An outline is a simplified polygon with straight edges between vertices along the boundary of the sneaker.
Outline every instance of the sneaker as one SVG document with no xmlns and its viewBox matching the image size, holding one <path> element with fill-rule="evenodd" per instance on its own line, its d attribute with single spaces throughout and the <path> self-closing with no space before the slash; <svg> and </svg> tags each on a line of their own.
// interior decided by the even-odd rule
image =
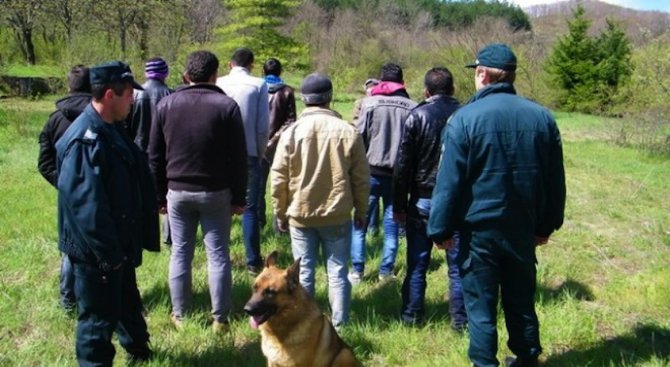
<svg viewBox="0 0 670 367">
<path fill-rule="evenodd" d="M 230 326 L 228 322 L 220 322 L 216 320 L 214 320 L 212 324 L 212 329 L 214 333 L 221 334 L 226 333 L 230 330 Z"/>
<path fill-rule="evenodd" d="M 170 315 L 170 319 L 175 328 L 179 330 L 183 328 L 183 321 L 182 317 L 177 315 L 173 313 L 173 314 Z"/>
<path fill-rule="evenodd" d="M 361 272 L 353 271 L 349 273 L 347 277 L 350 283 L 355 286 L 355 285 L 359 285 L 362 282 L 363 278 L 363 273 Z"/>
<path fill-rule="evenodd" d="M 379 281 L 382 282 L 388 281 L 396 279 L 396 276 L 392 273 L 379 273 L 378 278 Z"/>
</svg>

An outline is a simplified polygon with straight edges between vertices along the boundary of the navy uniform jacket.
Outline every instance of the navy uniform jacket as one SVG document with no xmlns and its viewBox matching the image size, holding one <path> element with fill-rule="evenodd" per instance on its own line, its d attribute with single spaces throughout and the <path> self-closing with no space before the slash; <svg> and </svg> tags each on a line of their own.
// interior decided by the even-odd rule
<svg viewBox="0 0 670 367">
<path fill-rule="evenodd" d="M 464 106 L 453 115 L 443 133 L 443 152 L 435 187 L 433 192 L 428 234 L 437 243 L 451 237 L 454 231 L 476 232 L 529 243 L 533 240 L 533 236 L 548 236 L 563 224 L 566 191 L 561 139 L 558 128 L 553 117 L 547 109 L 527 99 L 517 96 L 513 86 L 506 83 L 497 83 L 483 88 Z"/>
<path fill-rule="evenodd" d="M 125 260 L 138 267 L 141 263 L 143 247 L 154 252 L 160 250 L 159 240 L 158 219 L 155 190 L 146 160 L 138 149 L 116 124 L 106 124 L 92 106 L 88 105 L 83 112 L 73 123 L 56 145 L 58 170 L 58 193 L 59 249 L 74 260 L 97 265 L 105 272 Z"/>
</svg>

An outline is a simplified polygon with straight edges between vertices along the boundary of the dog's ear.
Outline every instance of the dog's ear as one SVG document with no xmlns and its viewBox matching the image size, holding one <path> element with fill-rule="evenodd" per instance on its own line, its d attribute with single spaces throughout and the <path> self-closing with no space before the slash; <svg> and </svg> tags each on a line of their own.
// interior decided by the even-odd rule
<svg viewBox="0 0 670 367">
<path fill-rule="evenodd" d="M 278 254 L 279 253 L 275 250 L 268 255 L 265 261 L 265 267 L 267 267 L 276 266 Z"/>
<path fill-rule="evenodd" d="M 286 271 L 287 284 L 289 292 L 291 292 L 300 286 L 299 278 L 300 266 L 301 258 L 298 258 Z"/>
</svg>

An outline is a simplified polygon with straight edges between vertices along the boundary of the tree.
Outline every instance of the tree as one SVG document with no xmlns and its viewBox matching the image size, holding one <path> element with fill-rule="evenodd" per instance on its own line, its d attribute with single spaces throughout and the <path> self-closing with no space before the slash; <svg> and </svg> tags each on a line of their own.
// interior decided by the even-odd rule
<svg viewBox="0 0 670 367">
<path fill-rule="evenodd" d="M 611 20 L 607 18 L 607 28 L 596 41 L 597 48 L 599 52 L 599 62 L 597 66 L 599 73 L 599 78 L 607 89 L 607 92 L 610 96 L 615 94 L 619 86 L 625 83 L 631 75 L 633 70 L 631 59 L 632 53 L 632 46 L 621 27 Z"/>
<path fill-rule="evenodd" d="M 190 36 L 192 41 L 199 44 L 210 42 L 213 34 L 213 30 L 218 26 L 224 13 L 224 8 L 219 0 L 192 0 L 186 10 L 186 12 L 188 21 L 191 29 Z"/>
<path fill-rule="evenodd" d="M 36 63 L 36 59 L 35 48 L 33 40 L 33 32 L 38 22 L 38 17 L 42 7 L 42 2 L 38 0 L 4 0 L 0 2 L 0 9 L 5 16 L 9 24 L 14 31 L 16 40 L 25 59 L 28 64 L 33 65 Z"/>
<path fill-rule="evenodd" d="M 298 67 L 307 66 L 301 61 L 307 53 L 307 46 L 298 44 L 295 40 L 288 36 L 280 33 L 279 29 L 301 2 L 300 0 L 228 0 L 226 4 L 228 11 L 228 23 L 222 28 L 220 33 L 223 39 L 220 51 L 227 55 L 231 54 L 234 49 L 242 46 L 250 48 L 255 54 L 258 59 L 273 57 L 284 59 L 294 60 L 293 65 Z"/>
<path fill-rule="evenodd" d="M 618 88 L 632 72 L 631 55 L 631 46 L 624 32 L 613 22 L 608 19 L 608 29 L 597 38 L 593 38 L 588 35 L 591 22 L 585 15 L 585 10 L 580 4 L 573 12 L 573 18 L 568 21 L 568 34 L 559 38 L 552 51 L 547 64 L 547 70 L 559 91 L 558 102 L 559 107 L 572 111 L 591 112 L 601 112 L 611 105 L 612 99 Z"/>
</svg>

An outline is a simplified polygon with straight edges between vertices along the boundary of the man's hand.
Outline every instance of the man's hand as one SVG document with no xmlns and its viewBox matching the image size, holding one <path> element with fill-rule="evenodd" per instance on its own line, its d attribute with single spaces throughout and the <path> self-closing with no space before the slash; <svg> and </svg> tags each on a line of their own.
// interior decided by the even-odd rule
<svg viewBox="0 0 670 367">
<path fill-rule="evenodd" d="M 453 238 L 450 238 L 438 243 L 437 242 L 433 244 L 439 249 L 444 250 L 449 250 L 453 248 L 454 246 L 454 242 Z"/>
<path fill-rule="evenodd" d="M 285 233 L 288 232 L 288 225 L 287 221 L 277 219 L 276 221 L 277 223 L 277 228 L 281 233 Z"/>
<path fill-rule="evenodd" d="M 406 213 L 394 212 L 393 217 L 395 222 L 399 224 L 404 226 L 406 223 L 407 214 Z"/>
<path fill-rule="evenodd" d="M 541 246 L 547 243 L 548 243 L 549 238 L 548 236 L 546 237 L 535 236 L 535 245 L 537 246 Z"/>
<path fill-rule="evenodd" d="M 232 205 L 231 208 L 232 215 L 242 215 L 244 211 L 244 206 L 234 205 Z"/>
<path fill-rule="evenodd" d="M 159 204 L 158 211 L 159 214 L 166 215 L 167 213 L 167 206 L 164 204 Z"/>
</svg>

